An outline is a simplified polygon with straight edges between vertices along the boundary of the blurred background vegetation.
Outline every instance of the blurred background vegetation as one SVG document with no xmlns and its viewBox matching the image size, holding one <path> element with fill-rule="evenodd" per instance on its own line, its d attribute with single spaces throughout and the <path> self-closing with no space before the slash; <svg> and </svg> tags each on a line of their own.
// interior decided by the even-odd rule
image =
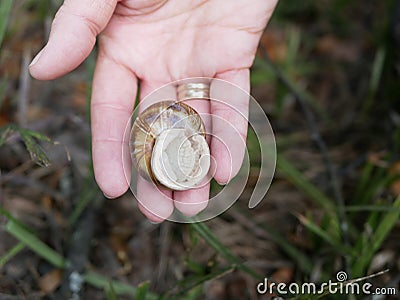
<svg viewBox="0 0 400 300">
<path fill-rule="evenodd" d="M 54 15 L 62 1 L 56 0 L 25 1 L 0 0 L 0 299 L 270 299 L 273 295 L 257 295 L 256 286 L 265 277 L 278 283 L 335 281 L 337 272 L 346 271 L 349 280 L 387 271 L 366 281 L 376 287 L 397 288 L 397 296 L 377 296 L 373 299 L 398 299 L 400 279 L 400 156 L 400 1 L 323 0 L 280 1 L 261 42 L 251 75 L 252 93 L 268 115 L 276 135 L 278 150 L 277 171 L 270 190 L 261 205 L 251 211 L 247 207 L 247 200 L 258 175 L 259 145 L 251 131 L 248 140 L 252 168 L 246 189 L 237 203 L 220 217 L 204 223 L 184 225 L 167 222 L 160 225 L 150 224 L 138 211 L 129 194 L 115 201 L 106 201 L 93 180 L 90 155 L 90 132 L 88 114 L 90 87 L 95 57 L 95 52 L 77 70 L 62 78 L 51 82 L 37 82 L 28 75 L 28 66 L 33 56 L 44 44 Z M 280 295 L 284 298 L 307 299 L 372 299 L 364 295 L 330 295 Z"/>
</svg>

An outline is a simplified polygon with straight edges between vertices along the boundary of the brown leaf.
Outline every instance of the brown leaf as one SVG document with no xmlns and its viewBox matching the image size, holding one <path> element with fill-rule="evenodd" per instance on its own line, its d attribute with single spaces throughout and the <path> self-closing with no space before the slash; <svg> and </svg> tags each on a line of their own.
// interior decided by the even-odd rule
<svg viewBox="0 0 400 300">
<path fill-rule="evenodd" d="M 327 35 L 322 37 L 317 41 L 316 46 L 317 51 L 323 54 L 331 57 L 336 60 L 351 62 L 357 61 L 360 58 L 361 54 L 360 52 L 362 48 L 358 45 L 356 41 L 343 40 L 336 37 L 332 35 Z"/>
<path fill-rule="evenodd" d="M 288 283 L 292 281 L 293 277 L 293 269 L 289 267 L 284 267 L 280 268 L 271 275 L 273 276 L 271 276 L 274 282 L 281 283 Z"/>
<path fill-rule="evenodd" d="M 285 60 L 287 53 L 287 45 L 284 32 L 281 28 L 271 28 L 261 37 L 260 44 L 267 52 L 271 60 L 275 62 L 280 62 Z"/>
<path fill-rule="evenodd" d="M 56 288 L 60 285 L 62 276 L 61 270 L 57 269 L 53 269 L 55 270 L 50 271 L 40 278 L 38 284 L 40 288 L 45 294 L 49 294 L 56 290 Z"/>
</svg>

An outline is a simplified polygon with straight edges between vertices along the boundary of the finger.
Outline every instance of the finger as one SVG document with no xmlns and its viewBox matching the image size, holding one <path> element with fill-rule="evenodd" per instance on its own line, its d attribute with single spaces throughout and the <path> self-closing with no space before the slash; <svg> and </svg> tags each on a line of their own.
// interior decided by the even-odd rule
<svg viewBox="0 0 400 300">
<path fill-rule="evenodd" d="M 184 191 L 174 191 L 174 204 L 177 209 L 187 216 L 193 216 L 197 214 L 206 208 L 208 204 L 209 198 L 210 187 L 210 183 L 207 183 L 202 186 L 198 188 Z"/>
<path fill-rule="evenodd" d="M 161 222 L 167 218 L 172 214 L 174 206 L 173 207 L 172 191 L 155 187 L 153 183 L 148 182 L 138 175 L 137 186 L 137 196 L 139 203 L 139 208 L 142 212 L 150 221 L 157 222 Z M 160 83 L 156 83 L 142 80 L 140 88 L 140 98 L 141 98 L 138 109 L 142 111 L 149 106 L 155 103 L 165 100 L 176 100 L 176 92 L 174 87 L 169 86 L 165 88 L 157 89 L 164 84 Z"/>
<path fill-rule="evenodd" d="M 240 69 L 217 74 L 216 78 L 224 80 L 232 84 L 221 84 L 221 81 L 215 81 L 211 83 L 210 93 L 212 98 L 219 101 L 211 101 L 211 108 L 213 136 L 211 142 L 211 155 L 215 158 L 217 165 L 214 176 L 215 180 L 221 184 L 226 184 L 237 174 L 241 166 L 244 157 L 246 140 L 248 119 L 249 91 L 249 69 Z M 237 86 L 243 90 L 238 91 Z"/>
<path fill-rule="evenodd" d="M 140 88 L 140 98 L 139 113 L 145 109 L 149 106 L 155 103 L 163 101 L 170 100 L 174 101 L 177 99 L 176 94 L 176 90 L 174 86 L 170 85 L 165 86 L 164 87 L 165 83 L 158 83 L 146 81 L 141 81 Z"/>
<path fill-rule="evenodd" d="M 174 195 L 173 195 L 175 207 L 184 214 L 188 216 L 193 216 L 197 214 L 204 209 L 205 209 L 208 203 L 209 197 L 210 184 L 207 183 L 202 186 L 198 188 L 184 191 L 174 191 Z M 207 134 L 211 132 L 210 104 L 210 100 L 196 99 L 192 99 L 184 102 L 196 110 L 199 114 L 204 122 Z M 207 135 L 207 139 L 210 137 Z"/>
<path fill-rule="evenodd" d="M 65 74 L 76 68 L 90 53 L 95 43 L 97 35 L 105 28 L 111 17 L 116 6 L 117 0 L 92 0 L 88 1 L 74 0 L 66 0 L 57 13 L 53 22 L 48 43 L 38 54 L 31 63 L 30 70 L 31 75 L 37 79 L 46 80 L 53 79 Z"/>
<path fill-rule="evenodd" d="M 159 223 L 163 221 L 169 217 L 172 213 L 174 209 L 172 198 L 172 191 L 162 188 L 155 188 L 154 184 L 147 181 L 139 176 L 137 182 L 138 204 L 140 210 L 150 221 L 154 222 Z"/>
<path fill-rule="evenodd" d="M 95 71 L 93 82 L 93 88 L 91 106 L 92 140 L 92 151 L 95 176 L 97 182 L 101 189 L 108 198 L 114 198 L 123 194 L 127 189 L 129 185 L 131 173 L 131 166 L 129 154 L 129 131 L 128 129 L 137 90 L 137 80 L 135 75 L 128 69 L 118 64 L 104 55 L 100 51 Z"/>
</svg>

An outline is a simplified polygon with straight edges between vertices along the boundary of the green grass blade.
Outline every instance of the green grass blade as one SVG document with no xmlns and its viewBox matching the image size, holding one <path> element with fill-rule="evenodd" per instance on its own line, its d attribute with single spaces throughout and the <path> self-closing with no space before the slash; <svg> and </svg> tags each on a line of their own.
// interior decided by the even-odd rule
<svg viewBox="0 0 400 300">
<path fill-rule="evenodd" d="M 219 242 L 217 238 L 212 232 L 204 223 L 200 222 L 198 223 L 192 223 L 191 226 L 205 241 L 221 255 L 224 259 L 233 264 L 240 264 L 240 259 L 233 254 L 226 246 Z"/>
<path fill-rule="evenodd" d="M 19 128 L 18 130 L 21 134 L 28 135 L 38 140 L 47 142 L 51 142 L 51 139 L 45 135 L 40 133 L 36 131 L 31 130 L 23 128 Z"/>
<path fill-rule="evenodd" d="M 271 237 L 271 239 L 281 247 L 286 254 L 290 257 L 296 262 L 298 266 L 304 273 L 309 274 L 313 271 L 314 265 L 309 257 L 287 240 L 281 233 L 277 232 L 272 228 L 261 225 Z"/>
<path fill-rule="evenodd" d="M 316 235 L 336 248 L 334 249 L 340 251 L 342 255 L 347 255 L 350 250 L 343 246 L 343 245 L 340 240 L 340 237 L 332 235 L 332 234 L 326 231 L 316 224 L 313 221 L 306 217 L 302 215 L 296 215 L 299 220 L 308 230 Z"/>
<path fill-rule="evenodd" d="M 13 247 L 4 255 L 0 258 L 0 269 L 11 259 L 21 251 L 25 248 L 25 244 L 21 242 L 18 243 L 18 244 Z"/>
<path fill-rule="evenodd" d="M 189 258 L 188 258 L 186 259 L 185 260 L 185 264 L 188 269 L 189 270 L 194 273 L 197 274 L 204 274 L 206 270 L 206 266 L 203 264 L 197 262 Z"/>
<path fill-rule="evenodd" d="M 386 49 L 382 47 L 380 48 L 379 48 L 375 56 L 375 58 L 373 64 L 371 77 L 369 89 L 374 93 L 377 91 L 382 74 L 386 53 Z"/>
<path fill-rule="evenodd" d="M 135 296 L 136 292 L 136 288 L 133 286 L 115 281 L 113 281 L 103 276 L 93 272 L 88 272 L 83 275 L 85 282 L 91 285 L 100 289 L 107 290 L 110 286 L 111 283 L 115 292 L 116 293 L 120 295 L 128 295 Z"/>
<path fill-rule="evenodd" d="M 147 299 L 148 289 L 149 291 L 149 286 L 150 282 L 148 281 L 146 281 L 138 285 L 137 289 L 136 294 L 135 300 L 145 300 Z"/>
<path fill-rule="evenodd" d="M 40 145 L 38 143 L 36 140 L 41 140 L 49 142 L 52 141 L 47 137 L 37 132 L 20 128 L 17 128 L 18 132 L 19 132 L 24 143 L 29 153 L 30 153 L 31 159 L 41 166 L 42 166 L 46 167 L 50 165 L 50 161 L 47 155 Z"/>
<path fill-rule="evenodd" d="M 375 169 L 374 174 L 367 180 L 363 189 L 356 197 L 354 200 L 358 205 L 362 205 L 371 203 L 374 199 L 379 191 L 383 188 L 387 187 L 393 179 L 393 176 L 388 176 L 387 171 L 383 168 Z"/>
<path fill-rule="evenodd" d="M 375 98 L 378 90 L 379 84 L 381 80 L 383 70 L 386 54 L 386 50 L 384 47 L 380 47 L 377 51 L 373 62 L 370 81 L 369 84 L 369 89 L 367 98 L 363 106 L 362 111 L 364 114 L 368 112 L 372 107 Z"/>
<path fill-rule="evenodd" d="M 47 155 L 37 141 L 51 142 L 50 138 L 40 133 L 30 130 L 18 127 L 14 124 L 10 124 L 0 128 L 0 146 L 4 143 L 9 135 L 14 132 L 18 132 L 20 135 L 30 155 L 32 160 L 42 166 L 50 166 L 50 161 Z"/>
<path fill-rule="evenodd" d="M 216 270 L 204 275 L 200 276 L 188 276 L 177 284 L 182 287 L 172 296 L 168 295 L 173 293 L 170 292 L 166 294 L 168 300 L 169 299 L 192 299 L 191 293 L 201 286 L 206 282 L 214 279 L 223 277 L 232 272 L 236 269 L 236 265 L 232 265 L 222 269 Z"/>
<path fill-rule="evenodd" d="M 386 238 L 399 220 L 400 214 L 399 207 L 400 209 L 400 196 L 398 196 L 393 204 L 393 210 L 389 212 L 381 218 L 378 226 L 374 232 L 369 240 L 369 244 L 364 246 L 364 253 L 362 256 L 358 256 L 356 260 L 353 269 L 353 276 L 362 276 L 365 272 L 371 261 L 374 255 L 379 249 Z"/>
<path fill-rule="evenodd" d="M 52 264 L 56 267 L 60 268 L 64 268 L 66 265 L 66 261 L 61 255 L 44 243 L 32 233 L 12 220 L 9 220 L 6 226 L 6 231 L 12 235 L 16 238 L 26 246 L 33 251 L 38 255 Z"/>
<path fill-rule="evenodd" d="M 0 128 L 0 146 L 2 146 L 5 142 L 8 137 L 13 131 L 13 125 L 9 124 Z"/>
<path fill-rule="evenodd" d="M 0 214 L 7 218 L 8 220 L 12 220 L 17 223 L 18 223 L 23 226 L 22 223 L 20 223 L 17 219 L 13 217 L 11 213 L 4 208 L 0 206 Z"/>
<path fill-rule="evenodd" d="M 106 296 L 107 300 L 118 300 L 118 296 L 113 286 L 112 282 L 110 282 L 108 288 L 106 290 Z"/>
<path fill-rule="evenodd" d="M 363 191 L 365 191 L 368 186 L 368 184 L 372 175 L 373 169 L 374 171 L 374 166 L 372 163 L 368 162 L 367 162 L 364 167 L 362 172 L 361 177 L 357 185 L 356 191 L 354 195 L 355 199 L 357 200 L 362 198 Z"/>
<path fill-rule="evenodd" d="M 397 208 L 385 205 L 349 205 L 351 206 L 346 206 L 345 210 L 349 212 L 360 212 L 364 211 L 377 212 L 383 212 L 396 211 L 400 212 L 400 207 Z"/>
<path fill-rule="evenodd" d="M 372 247 L 371 252 L 374 253 L 379 249 L 381 245 L 398 221 L 399 221 L 400 213 L 399 208 L 400 210 L 400 196 L 397 198 L 393 204 L 393 210 L 387 213 L 381 221 L 376 231 L 375 232 L 374 237 L 372 240 Z"/>
<path fill-rule="evenodd" d="M 6 32 L 7 28 L 8 21 L 12 6 L 13 1 L 11 0 L 2 0 L 0 3 L 0 49 Z"/>
<path fill-rule="evenodd" d="M 301 34 L 300 30 L 296 27 L 291 27 L 289 30 L 288 36 L 287 49 L 287 53 L 284 68 L 287 70 L 293 68 L 296 66 L 297 58 L 299 51 L 298 52 L 301 42 Z"/>
<path fill-rule="evenodd" d="M 307 103 L 325 119 L 328 120 L 330 119 L 326 111 L 325 110 L 314 97 L 314 96 L 306 91 L 298 84 L 289 78 L 288 74 L 287 74 L 278 66 L 274 64 L 271 60 L 267 58 L 268 59 L 259 59 L 258 64 L 260 69 L 265 69 L 272 73 L 274 77 L 280 80 L 284 86 L 285 90 L 289 90 L 292 94 L 297 96 L 303 99 Z"/>
<path fill-rule="evenodd" d="M 307 274 L 311 273 L 314 267 L 314 263 L 311 261 L 310 257 L 306 255 L 285 237 L 285 235 L 275 229 L 267 224 L 263 222 L 254 222 L 255 226 L 259 227 L 267 233 L 269 238 L 275 243 L 295 262 L 300 270 Z M 247 220 L 252 218 L 252 217 L 247 210 L 237 210 L 234 206 L 231 210 L 236 210 L 238 214 L 243 214 Z"/>
<path fill-rule="evenodd" d="M 237 266 L 237 268 L 247 273 L 258 280 L 263 277 L 252 269 L 242 264 L 241 260 L 235 255 L 231 251 L 231 250 L 221 243 L 208 227 L 202 222 L 192 223 L 190 224 L 193 229 L 215 250 L 228 262 L 233 265 Z"/>
<path fill-rule="evenodd" d="M 128 295 L 135 298 L 137 292 L 137 288 L 131 285 L 115 280 L 111 280 L 99 274 L 92 272 L 88 272 L 83 275 L 85 282 L 93 286 L 104 290 L 110 287 L 110 283 L 114 290 L 117 295 Z M 146 296 L 147 296 L 146 300 L 155 300 L 159 299 L 159 296 L 153 293 L 148 292 Z"/>
<path fill-rule="evenodd" d="M 4 256 L 0 259 L 0 262 L 6 261 L 10 259 L 12 254 L 15 254 L 22 250 L 20 247 L 27 247 L 44 259 L 48 261 L 56 267 L 63 269 L 69 264 L 62 256 L 39 239 L 25 227 L 26 226 L 17 220 L 7 211 L 0 207 L 0 213 L 9 219 L 5 230 L 21 242 L 8 252 L 8 257 Z M 103 290 L 110 291 L 110 286 L 117 295 L 131 295 L 133 298 L 136 294 L 137 288 L 128 284 L 118 281 L 109 279 L 93 272 L 88 272 L 84 274 L 85 282 L 93 286 Z M 158 295 L 147 292 L 147 300 L 154 300 L 159 299 Z"/>
<path fill-rule="evenodd" d="M 102 195 L 98 188 L 93 179 L 93 174 L 89 174 L 86 178 L 82 189 L 80 194 L 79 194 L 77 203 L 75 207 L 68 220 L 68 222 L 69 226 L 73 226 L 75 223 L 79 218 L 88 205 L 93 201 L 99 201 L 99 200 Z"/>
<path fill-rule="evenodd" d="M 198 286 L 192 289 L 185 295 L 184 294 L 181 298 L 177 298 L 180 300 L 194 300 L 203 299 L 204 291 L 204 287 L 201 285 Z"/>
<path fill-rule="evenodd" d="M 312 200 L 317 204 L 323 208 L 324 208 L 326 212 L 332 216 L 337 220 L 336 209 L 334 203 L 334 201 L 327 196 L 320 190 L 306 179 L 304 177 L 295 167 L 281 155 L 278 155 L 277 164 L 277 169 L 284 174 L 284 176 L 298 188 L 304 192 Z"/>
</svg>

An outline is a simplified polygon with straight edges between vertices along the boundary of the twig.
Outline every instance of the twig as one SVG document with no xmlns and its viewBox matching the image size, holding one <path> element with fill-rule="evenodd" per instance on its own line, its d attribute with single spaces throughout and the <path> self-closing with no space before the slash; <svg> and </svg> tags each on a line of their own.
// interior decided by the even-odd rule
<svg viewBox="0 0 400 300">
<path fill-rule="evenodd" d="M 372 279 L 373 278 L 384 274 L 390 271 L 388 270 L 390 269 L 387 269 L 380 271 L 366 276 L 354 279 L 349 280 L 346 282 L 343 283 L 354 283 L 364 281 L 368 279 Z"/>
<path fill-rule="evenodd" d="M 305 117 L 307 126 L 311 134 L 311 139 L 316 145 L 321 153 L 325 165 L 331 182 L 331 188 L 338 207 L 339 218 L 343 241 L 346 246 L 349 246 L 348 229 L 348 222 L 345 210 L 345 205 L 338 177 L 333 163 L 328 152 L 327 146 L 320 135 L 314 115 L 309 108 L 306 100 L 296 89 L 290 81 L 269 58 L 267 51 L 263 48 L 263 57 L 275 74 L 281 83 L 286 86 L 288 90 L 292 93 L 302 110 Z"/>
<path fill-rule="evenodd" d="M 89 255 L 91 242 L 97 222 L 98 212 L 104 200 L 97 188 L 93 180 L 88 180 L 79 190 L 79 194 L 84 194 L 88 191 L 96 191 L 91 194 L 91 201 L 86 204 L 84 209 L 77 215 L 76 222 L 73 223 L 70 229 L 72 233 L 70 237 L 69 244 L 67 251 L 66 257 L 69 264 L 66 269 L 63 278 L 60 293 L 56 298 L 65 299 L 80 299 L 84 280 L 84 276 L 89 260 Z"/>
<path fill-rule="evenodd" d="M 45 194 L 49 195 L 58 201 L 61 202 L 65 201 L 65 197 L 59 192 L 58 191 L 35 179 L 21 175 L 9 173 L 8 174 L 4 174 L 0 179 L 0 185 L 7 182 L 11 182 L 13 184 L 17 185 L 21 185 L 30 187 L 30 188 L 41 192 Z"/>
<path fill-rule="evenodd" d="M 43 297 L 43 293 L 39 292 L 37 292 L 29 294 L 22 293 L 19 295 L 11 295 L 0 292 L 0 299 L 5 300 L 12 300 L 31 299 L 39 299 Z"/>
<path fill-rule="evenodd" d="M 70 242 L 70 246 L 68 250 L 67 259 L 70 263 L 66 269 L 64 274 L 59 296 L 63 299 L 80 299 L 81 288 L 84 280 L 83 277 L 84 272 L 87 266 L 91 241 L 94 231 L 95 219 L 95 212 L 92 206 L 88 206 L 82 214 L 72 234 Z"/>
<path fill-rule="evenodd" d="M 250 231 L 253 234 L 257 237 L 267 240 L 271 239 L 271 236 L 262 228 L 251 218 L 247 216 L 242 215 L 240 211 L 234 207 L 233 208 L 229 210 L 229 214 L 240 224 Z"/>
<path fill-rule="evenodd" d="M 25 48 L 23 54 L 21 66 L 21 71 L 19 80 L 20 88 L 19 86 L 18 103 L 18 124 L 22 127 L 26 127 L 27 122 L 27 112 L 28 100 L 30 88 L 31 78 L 29 75 L 29 64 L 31 60 L 31 52 L 29 48 Z"/>
<path fill-rule="evenodd" d="M 168 254 L 171 242 L 171 223 L 169 222 L 165 222 L 161 225 L 160 240 L 161 238 L 160 253 L 160 257 L 158 270 L 157 279 L 157 283 L 161 284 L 160 283 L 164 278 L 168 265 Z"/>
</svg>

